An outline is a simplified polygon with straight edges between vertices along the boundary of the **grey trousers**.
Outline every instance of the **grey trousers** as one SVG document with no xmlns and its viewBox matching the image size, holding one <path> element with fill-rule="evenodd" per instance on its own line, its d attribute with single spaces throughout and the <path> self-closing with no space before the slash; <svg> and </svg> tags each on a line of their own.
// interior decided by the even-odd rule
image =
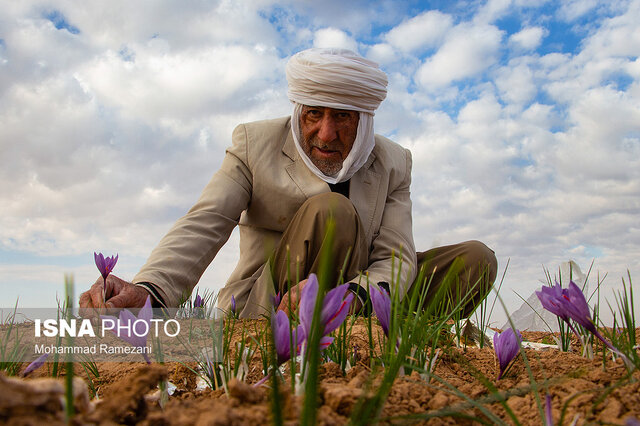
<svg viewBox="0 0 640 426">
<path fill-rule="evenodd" d="M 276 248 L 272 264 L 272 276 L 276 291 L 283 295 L 289 288 L 312 273 L 318 273 L 320 255 L 327 243 L 326 235 L 328 219 L 332 216 L 336 225 L 333 241 L 329 250 L 331 270 L 328 282 L 337 285 L 341 276 L 346 281 L 368 267 L 368 248 L 365 241 L 362 223 L 352 203 L 343 195 L 330 192 L 311 197 L 301 206 L 286 229 L 280 242 Z M 417 253 L 418 269 L 424 268 L 425 274 L 419 283 L 417 279 L 411 287 L 408 294 L 414 291 L 427 291 L 426 300 L 430 300 L 440 291 L 445 291 L 452 300 L 458 300 L 459 295 L 468 295 L 461 308 L 464 316 L 468 316 L 484 298 L 495 281 L 497 270 L 497 262 L 494 252 L 480 241 L 467 241 L 457 244 L 440 247 Z"/>
</svg>

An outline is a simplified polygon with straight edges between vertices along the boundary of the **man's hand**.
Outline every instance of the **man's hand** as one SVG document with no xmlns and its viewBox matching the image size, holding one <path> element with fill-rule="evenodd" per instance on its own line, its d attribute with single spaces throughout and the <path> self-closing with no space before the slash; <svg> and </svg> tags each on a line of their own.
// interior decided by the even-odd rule
<svg viewBox="0 0 640 426">
<path fill-rule="evenodd" d="M 304 279 L 297 284 L 291 288 L 289 292 L 285 292 L 278 307 L 278 311 L 283 311 L 290 317 L 292 312 L 296 311 L 299 305 L 301 292 L 303 288 L 307 282 L 307 279 Z M 291 311 L 289 310 L 289 306 L 291 307 Z M 289 304 L 289 298 L 291 299 Z"/>
<path fill-rule="evenodd" d="M 80 295 L 79 304 L 80 308 L 89 310 L 94 309 L 102 311 L 106 309 L 131 307 L 132 308 L 138 308 L 143 307 L 146 300 L 149 295 L 148 291 L 141 287 L 136 286 L 111 274 L 107 278 L 107 284 L 105 296 L 106 298 L 106 305 L 103 300 L 103 289 L 104 281 L 102 277 L 99 277 L 89 290 Z"/>
</svg>

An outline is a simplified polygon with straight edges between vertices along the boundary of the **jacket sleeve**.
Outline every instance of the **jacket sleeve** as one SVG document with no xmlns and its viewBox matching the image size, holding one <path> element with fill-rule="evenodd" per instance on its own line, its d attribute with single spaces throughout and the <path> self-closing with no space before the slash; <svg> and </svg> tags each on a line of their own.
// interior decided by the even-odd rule
<svg viewBox="0 0 640 426">
<path fill-rule="evenodd" d="M 227 150 L 221 167 L 214 175 L 203 191 L 199 199 L 186 215 L 179 219 L 152 252 L 146 263 L 132 281 L 134 284 L 146 282 L 153 284 L 167 306 L 175 307 L 188 297 L 194 287 L 223 244 L 227 241 L 233 229 L 238 223 L 241 214 L 248 206 L 252 192 L 252 175 L 248 162 L 248 147 L 245 127 L 241 124 L 233 131 L 233 144 Z"/>
<path fill-rule="evenodd" d="M 368 278 L 369 283 L 376 284 L 380 282 L 386 282 L 390 284 L 392 291 L 399 291 L 399 296 L 403 297 L 412 284 L 416 274 L 416 255 L 413 237 L 412 224 L 412 206 L 410 194 L 412 159 L 409 150 L 403 148 L 404 162 L 399 169 L 404 172 L 400 180 L 391 187 L 385 203 L 382 219 L 378 235 L 374 237 L 369 255 L 369 264 L 367 270 L 363 272 Z M 366 286 L 366 280 L 360 279 L 360 285 Z M 351 281 L 358 282 L 358 277 Z"/>
</svg>

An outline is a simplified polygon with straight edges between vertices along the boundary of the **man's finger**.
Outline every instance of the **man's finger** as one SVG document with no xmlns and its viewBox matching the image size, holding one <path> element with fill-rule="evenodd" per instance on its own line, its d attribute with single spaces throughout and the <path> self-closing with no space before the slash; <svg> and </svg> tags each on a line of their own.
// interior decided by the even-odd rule
<svg viewBox="0 0 640 426">
<path fill-rule="evenodd" d="M 103 307 L 104 305 L 103 292 L 102 288 L 102 284 L 98 282 L 96 282 L 91 288 L 88 292 L 90 294 L 91 302 L 92 303 L 94 307 Z"/>
<path fill-rule="evenodd" d="M 82 308 L 92 308 L 94 307 L 92 303 L 91 302 L 91 298 L 89 292 L 90 291 L 86 291 L 81 294 L 79 300 L 79 307 Z"/>
<path fill-rule="evenodd" d="M 289 293 L 285 294 L 278 308 L 278 310 L 283 311 L 288 315 L 290 314 L 289 309 Z M 294 307 L 295 305 L 295 298 L 291 296 L 291 306 Z"/>
<path fill-rule="evenodd" d="M 112 296 L 118 295 L 128 283 L 124 282 L 119 278 L 112 274 L 107 277 L 106 284 L 105 296 L 108 301 Z M 104 280 L 99 282 L 104 283 Z"/>
<path fill-rule="evenodd" d="M 132 299 L 131 294 L 127 292 L 123 292 L 107 300 L 106 305 L 107 309 L 116 308 L 123 308 L 132 306 L 134 302 Z"/>
</svg>

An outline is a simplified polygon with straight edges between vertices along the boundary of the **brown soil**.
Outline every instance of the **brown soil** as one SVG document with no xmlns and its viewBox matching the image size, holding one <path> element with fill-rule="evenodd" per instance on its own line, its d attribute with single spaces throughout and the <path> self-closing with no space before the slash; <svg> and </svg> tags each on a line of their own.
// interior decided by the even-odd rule
<svg viewBox="0 0 640 426">
<path fill-rule="evenodd" d="M 514 424 L 513 415 L 522 425 L 543 425 L 541 416 L 546 392 L 551 394 L 554 424 L 597 424 L 623 424 L 630 418 L 640 418 L 640 372 L 635 371 L 630 379 L 622 362 L 606 359 L 604 363 L 600 352 L 591 361 L 575 353 L 564 353 L 551 349 L 525 350 L 531 370 L 530 374 L 521 355 L 503 380 L 496 381 L 497 361 L 491 348 L 452 348 L 441 353 L 435 371 L 439 379 L 426 380 L 416 373 L 397 377 L 381 412 L 381 424 L 404 424 L 416 421 L 420 424 L 463 424 L 494 423 L 487 414 L 469 404 L 469 400 L 484 401 L 484 409 L 508 424 Z M 227 390 L 196 389 L 197 377 L 187 366 L 177 363 L 147 365 L 142 363 L 103 363 L 99 365 L 100 377 L 93 380 L 98 396 L 88 408 L 81 408 L 73 419 L 73 424 L 211 425 L 255 425 L 271 423 L 271 390 L 268 386 L 257 387 L 251 386 L 262 377 L 260 358 L 255 355 L 246 382 L 230 381 Z M 370 372 L 368 356 L 363 350 L 359 363 L 344 374 L 335 363 L 322 364 L 320 377 L 318 425 L 347 424 L 352 411 L 361 397 L 372 394 L 380 383 L 381 377 Z M 64 424 L 64 416 L 49 405 L 26 410 L 0 412 L 0 421 L 10 425 Z M 280 397 L 285 424 L 298 424 L 304 397 L 292 395 L 290 385 L 282 383 Z M 165 377 L 178 388 L 161 409 L 159 401 L 157 383 Z M 550 333 L 523 333 L 526 341 L 549 342 Z M 367 347 L 366 333 L 356 327 L 353 337 L 359 348 Z M 510 414 L 503 404 L 491 401 L 492 393 L 488 388 L 494 387 L 505 397 Z M 8 390 L 0 380 L 0 401 Z M 415 420 L 407 417 L 411 415 L 423 415 Z M 424 414 L 437 417 L 425 419 Z M 45 369 L 38 374 L 46 377 Z M 22 379 L 29 383 L 35 379 Z"/>
</svg>

